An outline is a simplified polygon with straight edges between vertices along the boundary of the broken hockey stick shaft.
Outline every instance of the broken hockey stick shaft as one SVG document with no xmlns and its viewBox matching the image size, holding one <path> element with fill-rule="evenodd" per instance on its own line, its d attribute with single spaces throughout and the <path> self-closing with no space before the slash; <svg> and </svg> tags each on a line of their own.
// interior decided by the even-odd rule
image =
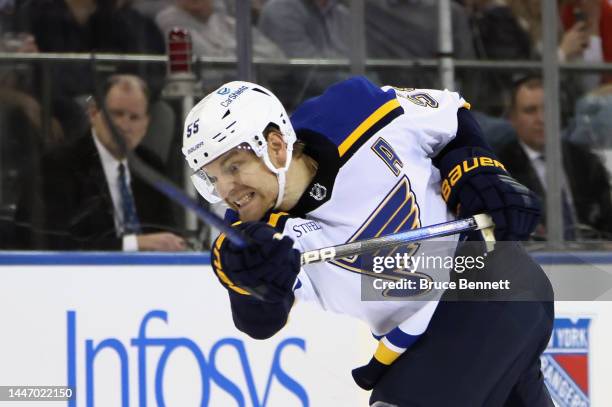
<svg viewBox="0 0 612 407">
<path fill-rule="evenodd" d="M 476 230 L 481 230 L 484 239 L 487 243 L 487 250 L 492 251 L 495 240 L 493 233 L 494 224 L 490 216 L 486 214 L 479 214 L 472 217 L 429 226 L 398 233 L 319 249 L 305 252 L 301 254 L 301 264 L 303 265 L 321 262 L 325 262 L 348 257 L 400 245 Z"/>
</svg>

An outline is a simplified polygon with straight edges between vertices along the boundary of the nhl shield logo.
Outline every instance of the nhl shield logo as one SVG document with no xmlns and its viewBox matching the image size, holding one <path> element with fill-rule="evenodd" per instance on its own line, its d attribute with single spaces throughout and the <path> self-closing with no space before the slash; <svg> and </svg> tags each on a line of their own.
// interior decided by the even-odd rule
<svg viewBox="0 0 612 407">
<path fill-rule="evenodd" d="M 556 318 L 551 338 L 547 348 L 541 358 L 542 370 L 546 384 L 553 399 L 558 407 L 565 407 L 576 406 L 585 407 L 590 406 L 588 373 L 589 333 L 590 318 L 571 319 L 567 318 Z"/>
<path fill-rule="evenodd" d="M 319 183 L 315 183 L 317 184 L 314 184 L 310 191 L 310 196 L 314 198 L 315 200 L 320 201 L 324 199 L 326 197 L 327 193 L 327 188 Z"/>
</svg>

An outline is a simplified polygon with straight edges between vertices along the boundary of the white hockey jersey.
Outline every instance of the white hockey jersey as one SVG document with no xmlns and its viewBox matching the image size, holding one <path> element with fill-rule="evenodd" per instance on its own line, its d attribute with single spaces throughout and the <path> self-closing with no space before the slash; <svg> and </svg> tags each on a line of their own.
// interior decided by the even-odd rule
<svg viewBox="0 0 612 407">
<path fill-rule="evenodd" d="M 379 88 L 360 76 L 332 86 L 323 95 L 305 102 L 290 118 L 298 136 L 306 145 L 305 152 L 319 162 L 317 174 L 301 199 L 288 216 L 272 215 L 284 222 L 283 234 L 295 240 L 295 248 L 302 252 L 447 221 L 453 218 L 440 194 L 440 174 L 431 159 L 457 134 L 457 109 L 470 106 L 456 93 L 436 90 Z M 315 302 L 325 310 L 351 315 L 366 322 L 375 336 L 383 338 L 376 357 L 390 363 L 425 331 L 437 304 L 437 297 L 426 301 L 387 300 L 379 301 L 366 301 L 362 299 L 363 276 L 354 271 L 373 275 L 371 265 L 360 257 L 304 266 L 298 276 L 294 292 L 297 299 Z M 456 236 L 445 239 L 456 242 Z"/>
</svg>

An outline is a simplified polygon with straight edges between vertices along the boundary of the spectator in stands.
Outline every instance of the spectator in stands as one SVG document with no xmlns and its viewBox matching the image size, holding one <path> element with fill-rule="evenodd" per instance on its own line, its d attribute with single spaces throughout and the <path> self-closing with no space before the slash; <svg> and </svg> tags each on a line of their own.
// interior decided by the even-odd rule
<svg viewBox="0 0 612 407">
<path fill-rule="evenodd" d="M 430 0 L 366 0 L 365 7 L 366 42 L 368 58 L 392 59 L 436 58 L 439 54 L 438 15 L 438 3 Z M 430 88 L 439 87 L 438 79 L 439 75 L 436 70 L 421 70 L 401 68 L 386 68 L 378 71 L 379 76 L 382 83 L 408 87 L 423 88 Z M 451 7 L 453 42 L 453 57 L 461 59 L 471 59 L 475 57 L 467 13 L 462 5 L 452 2 Z M 459 87 L 463 95 L 472 99 L 466 88 L 469 81 L 464 73 L 465 80 Z"/>
<path fill-rule="evenodd" d="M 542 31 L 541 0 L 467 0 L 466 4 L 471 13 L 471 23 L 478 57 L 482 59 L 540 59 L 542 51 Z M 510 89 L 516 76 L 510 73 L 485 72 L 482 78 L 480 89 L 473 100 L 478 100 L 481 109 L 491 115 L 500 115 L 504 106 L 508 104 Z M 588 46 L 589 38 L 583 22 L 579 22 L 565 32 L 559 29 L 558 58 L 560 62 L 579 60 L 583 58 L 583 50 Z M 583 92 L 571 75 L 565 75 L 561 78 L 563 82 L 562 93 L 564 110 L 563 117 L 571 117 L 574 99 Z"/>
<path fill-rule="evenodd" d="M 512 10 L 504 1 L 494 0 L 467 0 L 466 5 L 470 15 L 470 23 L 473 35 L 475 52 L 478 58 L 486 60 L 527 60 L 534 58 L 534 52 L 530 35 L 522 26 Z M 480 85 L 473 99 L 478 104 L 474 107 L 489 115 L 497 117 L 502 116 L 508 103 L 509 93 L 514 74 L 506 71 L 490 71 L 484 70 L 479 72 L 481 76 Z"/>
<path fill-rule="evenodd" d="M 161 11 L 156 17 L 156 22 L 159 28 L 165 33 L 169 32 L 172 28 L 177 27 L 188 29 L 191 35 L 193 51 L 196 56 L 221 57 L 235 57 L 237 48 L 236 37 L 236 20 L 224 11 L 216 8 L 213 0 L 176 0 L 174 5 L 169 6 Z M 280 48 L 262 34 L 257 28 L 253 28 L 253 56 L 262 58 L 275 59 L 285 58 Z M 207 68 L 203 76 L 205 89 L 216 87 L 220 83 L 233 79 L 228 76 L 232 74 L 235 78 L 235 73 L 222 70 Z"/>
<path fill-rule="evenodd" d="M 191 32 L 194 53 L 199 56 L 212 56 L 227 57 L 236 55 L 236 20 L 223 11 L 215 10 L 214 0 L 176 0 L 175 4 L 163 9 L 156 17 L 156 21 L 160 29 L 165 33 L 176 27 L 187 28 Z M 283 52 L 257 29 L 253 29 L 253 49 L 255 57 L 272 58 L 284 58 Z"/>
<path fill-rule="evenodd" d="M 529 54 L 526 56 L 539 57 L 542 52 L 542 28 L 541 1 L 531 0 L 506 0 L 507 4 L 523 30 L 529 35 L 531 45 Z M 588 35 L 584 28 L 584 23 L 580 22 L 570 27 L 572 28 L 564 33 L 560 30 L 558 50 L 558 54 L 560 62 L 574 60 L 580 58 L 584 49 L 588 43 Z M 493 42 L 492 47 L 496 46 Z"/>
<path fill-rule="evenodd" d="M 32 94 L 32 69 L 29 63 L 0 64 L 0 247 L 7 247 L 9 234 L 8 230 L 11 228 L 17 201 L 23 185 L 19 182 L 19 174 L 26 168 L 32 169 L 38 161 L 43 150 L 63 141 L 63 130 L 55 118 L 43 115 L 40 103 Z M 0 52 L 34 53 L 38 51 L 33 35 L 17 31 L 13 1 L 0 1 Z"/>
<path fill-rule="evenodd" d="M 0 66 L 0 106 L 3 110 L 15 108 L 21 111 L 27 120 L 38 132 L 42 132 L 42 117 L 40 103 L 31 95 L 32 75 L 29 65 L 21 63 Z M 11 1 L 5 2 L 0 1 L 0 52 L 35 53 L 39 51 L 35 39 L 30 33 L 18 31 L 14 6 Z M 57 121 L 51 121 L 52 131 L 45 143 L 51 144 L 62 139 L 63 133 Z"/>
<path fill-rule="evenodd" d="M 474 45 L 477 55 L 484 59 L 532 59 L 533 52 L 530 35 L 523 27 L 514 13 L 506 2 L 498 0 L 469 0 L 464 3 L 470 16 L 470 24 L 473 31 Z"/>
<path fill-rule="evenodd" d="M 24 177 L 24 181 L 33 186 L 27 190 L 20 202 L 16 218 L 18 227 L 17 236 L 22 248 L 65 250 L 185 250 L 185 241 L 176 234 L 158 231 L 173 226 L 172 211 L 168 200 L 138 178 L 130 174 L 129 165 L 124 154 L 115 142 L 106 120 L 99 106 L 92 102 L 89 108 L 91 128 L 80 138 L 43 157 L 40 174 L 35 174 Z M 149 121 L 148 110 L 149 91 L 144 81 L 134 75 L 117 75 L 109 77 L 104 90 L 104 97 L 107 110 L 129 149 L 136 149 L 144 136 Z M 137 150 L 137 154 L 152 165 L 159 167 L 154 158 L 142 150 Z"/>
<path fill-rule="evenodd" d="M 608 62 L 612 61 L 612 2 L 605 0 L 569 0 L 564 3 L 561 8 L 561 16 L 564 30 L 571 31 L 577 26 L 581 27 L 584 35 L 588 37 L 587 44 L 582 51 L 582 59 L 588 62 Z M 596 88 L 600 84 L 601 78 L 599 74 L 583 75 L 582 80 L 586 91 Z M 604 80 L 608 82 L 612 81 L 612 75 L 604 75 Z"/>
<path fill-rule="evenodd" d="M 612 170 L 612 84 L 605 84 L 591 91 L 583 97 L 578 100 L 576 104 L 576 114 L 575 119 L 567 134 L 568 139 L 577 143 L 582 144 L 605 154 L 608 156 L 606 162 L 609 170 Z"/>
<path fill-rule="evenodd" d="M 280 47 L 289 58 L 347 58 L 349 53 L 350 29 L 350 15 L 346 6 L 337 0 L 267 0 L 260 11 L 258 26 L 260 30 Z M 305 98 L 319 94 L 331 84 L 339 80 L 344 79 L 345 75 L 327 69 L 323 70 L 313 66 L 306 72 L 302 71 L 296 72 L 294 67 L 287 82 L 293 84 L 300 84 L 301 88 L 296 91 L 295 87 L 286 90 L 275 86 L 276 93 L 290 110 Z M 293 100 L 288 100 L 287 95 L 291 95 Z"/>
<path fill-rule="evenodd" d="M 537 57 L 541 55 L 542 49 L 542 31 L 541 0 L 506 0 L 507 5 L 514 15 L 523 31 L 528 34 L 530 41 L 529 51 L 525 57 Z M 566 34 L 560 37 L 559 46 L 559 57 L 561 61 L 575 59 L 580 53 L 587 37 L 581 31 L 580 27 L 575 27 L 574 31 L 570 34 Z M 491 43 L 492 48 L 496 46 L 496 43 Z M 488 1 L 489 5 L 495 1 Z"/>
<path fill-rule="evenodd" d="M 163 9 L 167 7 L 172 0 L 132 0 L 132 7 L 138 11 L 142 14 L 152 19 L 154 19 L 159 12 Z M 216 0 L 219 1 L 224 1 L 222 0 Z"/>
<path fill-rule="evenodd" d="M 258 23 L 260 14 L 263 7 L 267 0 L 252 0 L 251 3 L 251 15 L 252 23 L 256 25 Z"/>
<path fill-rule="evenodd" d="M 161 54 L 165 53 L 165 47 L 162 35 L 152 21 L 135 11 L 128 0 L 26 0 L 19 10 L 19 21 L 20 31 L 32 33 L 41 52 L 99 52 Z M 86 118 L 81 108 L 74 100 L 92 93 L 94 81 L 91 64 L 64 63 L 51 65 L 51 82 L 54 111 L 71 139 L 79 136 L 87 127 Z M 115 68 L 117 72 L 137 73 L 147 80 L 154 96 L 159 93 L 165 79 L 165 67 L 161 65 L 123 64 Z"/>
<path fill-rule="evenodd" d="M 256 26 L 258 23 L 260 14 L 263 7 L 267 0 L 250 0 L 251 12 L 251 23 Z M 232 1 L 228 2 L 221 0 L 216 0 L 215 4 L 218 8 L 227 10 L 225 11 L 234 17 L 236 14 L 236 2 Z"/>
<path fill-rule="evenodd" d="M 275 42 L 291 58 L 331 58 L 346 57 L 348 53 L 350 36 L 350 17 L 348 8 L 336 0 L 268 0 L 263 7 L 260 14 L 259 26 L 262 32 Z"/>
<path fill-rule="evenodd" d="M 0 108 L 4 110 L 14 108 L 21 111 L 25 118 L 38 132 L 42 132 L 42 116 L 40 103 L 30 94 L 31 88 L 31 73 L 29 67 L 23 64 L 0 66 Z M 35 53 L 39 51 L 34 38 L 30 33 L 11 31 L 10 24 L 6 23 L 9 18 L 0 18 L 0 52 Z M 53 144 L 63 138 L 63 131 L 57 120 L 52 118 L 50 135 L 48 139 L 44 140 L 44 144 Z M 0 8 L 0 17 L 9 17 L 13 14 Z"/>
<path fill-rule="evenodd" d="M 563 170 L 562 175 L 562 213 L 566 240 L 596 236 L 609 238 L 612 231 L 612 209 L 611 194 L 608 174 L 598 157 L 583 147 L 567 141 L 562 141 Z M 498 156 L 512 176 L 545 200 L 546 194 L 546 176 L 544 120 L 544 93 L 541 77 L 527 77 L 518 81 L 513 89 L 510 110 L 510 120 L 516 132 L 516 138 L 498 149 Z M 540 225 L 538 235 L 545 236 L 545 227 Z"/>
</svg>

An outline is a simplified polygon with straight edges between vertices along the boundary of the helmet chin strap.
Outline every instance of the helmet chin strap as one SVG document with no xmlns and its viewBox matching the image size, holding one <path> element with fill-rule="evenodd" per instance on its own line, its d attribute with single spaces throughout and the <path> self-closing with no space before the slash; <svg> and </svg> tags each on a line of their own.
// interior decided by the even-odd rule
<svg viewBox="0 0 612 407">
<path fill-rule="evenodd" d="M 285 192 L 286 178 L 286 174 L 290 166 L 292 158 L 293 145 L 287 145 L 287 161 L 284 167 L 276 169 L 276 173 L 278 184 L 279 189 L 274 209 L 278 209 L 282 202 L 284 198 Z"/>
<path fill-rule="evenodd" d="M 286 171 L 281 170 L 276 174 L 278 183 L 279 190 L 274 208 L 274 209 L 278 209 L 282 202 L 284 197 L 284 192 L 286 181 Z"/>
</svg>

